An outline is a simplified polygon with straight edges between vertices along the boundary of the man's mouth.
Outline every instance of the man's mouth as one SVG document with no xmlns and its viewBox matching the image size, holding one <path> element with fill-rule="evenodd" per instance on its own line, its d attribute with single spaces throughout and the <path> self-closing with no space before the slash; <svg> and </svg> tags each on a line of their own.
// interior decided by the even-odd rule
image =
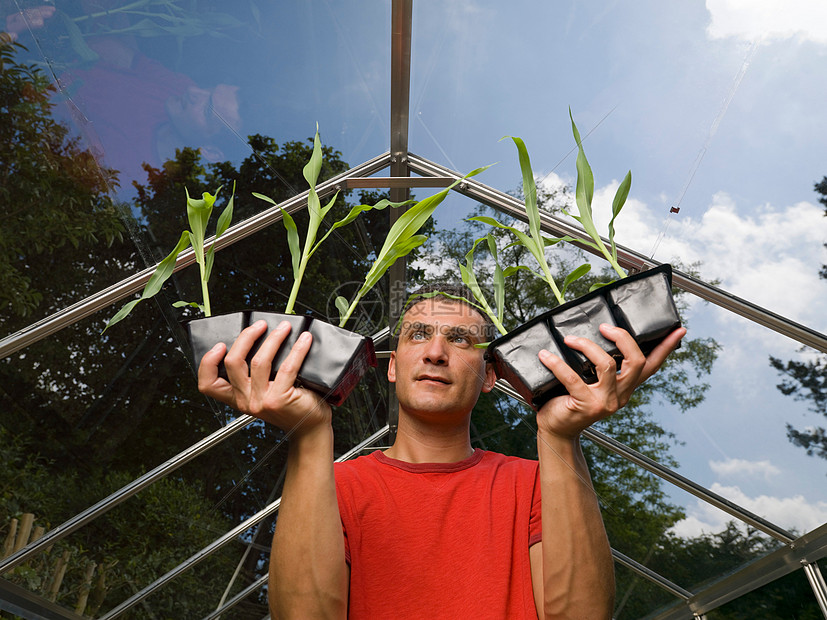
<svg viewBox="0 0 827 620">
<path fill-rule="evenodd" d="M 428 381 L 435 382 L 447 385 L 451 382 L 442 377 L 426 375 L 427 376 L 422 376 L 417 379 L 420 381 Z"/>
</svg>

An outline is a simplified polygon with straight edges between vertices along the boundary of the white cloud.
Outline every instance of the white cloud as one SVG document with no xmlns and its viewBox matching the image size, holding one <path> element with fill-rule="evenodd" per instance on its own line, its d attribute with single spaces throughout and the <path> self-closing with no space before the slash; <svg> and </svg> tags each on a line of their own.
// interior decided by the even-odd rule
<svg viewBox="0 0 827 620">
<path fill-rule="evenodd" d="M 709 465 L 713 472 L 722 477 L 762 477 L 766 479 L 779 474 L 781 471 L 768 460 L 756 461 L 752 461 L 743 459 L 731 458 L 723 461 L 710 461 Z"/>
<path fill-rule="evenodd" d="M 827 522 L 827 501 L 810 502 L 800 494 L 790 497 L 776 497 L 765 495 L 750 498 L 736 486 L 725 486 L 715 482 L 709 490 L 783 528 L 793 530 L 801 534 L 811 531 Z M 737 519 L 700 500 L 694 506 L 687 507 L 687 518 L 676 524 L 671 530 L 676 534 L 683 537 L 693 537 L 705 533 L 716 533 L 723 530 L 727 522 Z"/>
<path fill-rule="evenodd" d="M 713 196 L 711 203 L 700 218 L 681 215 L 667 222 L 656 218 L 645 204 L 631 198 L 616 224 L 618 242 L 649 255 L 661 231 L 666 227 L 667 233 L 656 248 L 655 259 L 668 262 L 678 258 L 685 264 L 701 261 L 701 276 L 706 280 L 719 279 L 724 290 L 794 320 L 820 330 L 827 329 L 823 309 L 827 303 L 827 287 L 818 277 L 819 266 L 827 262 L 823 244 L 827 236 L 827 222 L 822 207 L 808 202 L 801 202 L 783 207 L 761 206 L 752 213 L 744 213 L 728 194 L 720 192 Z M 598 229 L 605 232 L 617 181 L 595 192 L 595 217 L 606 221 L 598 223 Z"/>
<path fill-rule="evenodd" d="M 707 29 L 708 36 L 713 39 L 719 39 L 732 37 L 752 41 L 792 38 L 796 36 L 821 44 L 827 44 L 827 4 L 822 0 L 706 0 L 706 7 L 712 19 Z"/>
</svg>

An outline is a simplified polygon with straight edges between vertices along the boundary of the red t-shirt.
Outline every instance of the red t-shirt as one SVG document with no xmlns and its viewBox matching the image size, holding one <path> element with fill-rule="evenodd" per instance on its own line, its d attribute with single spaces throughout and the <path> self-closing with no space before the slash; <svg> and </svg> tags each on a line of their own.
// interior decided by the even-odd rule
<svg viewBox="0 0 827 620">
<path fill-rule="evenodd" d="M 536 619 L 529 562 L 529 547 L 541 540 L 541 514 L 538 463 L 477 449 L 469 459 L 451 464 L 412 464 L 388 458 L 380 451 L 335 466 L 338 501 L 345 538 L 346 557 L 351 569 L 349 607 L 349 619 L 465 619 Z"/>
</svg>

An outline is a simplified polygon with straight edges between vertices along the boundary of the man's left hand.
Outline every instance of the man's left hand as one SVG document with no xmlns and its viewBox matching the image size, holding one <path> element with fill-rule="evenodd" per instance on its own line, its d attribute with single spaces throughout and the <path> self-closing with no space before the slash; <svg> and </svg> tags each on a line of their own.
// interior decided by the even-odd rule
<svg viewBox="0 0 827 620">
<path fill-rule="evenodd" d="M 644 356 L 637 344 L 629 333 L 621 328 L 604 324 L 600 328 L 601 334 L 616 344 L 624 358 L 619 371 L 613 358 L 595 343 L 585 338 L 567 337 L 564 342 L 568 347 L 581 352 L 595 365 L 598 379 L 596 383 L 586 384 L 576 372 L 563 360 L 547 351 L 540 352 L 540 361 L 552 371 L 559 381 L 566 387 L 568 394 L 551 399 L 541 408 L 537 417 L 538 430 L 563 438 L 575 439 L 588 426 L 612 414 L 627 404 L 635 389 L 658 370 L 668 356 L 678 345 L 686 332 L 685 328 L 679 328 L 667 336 L 648 356 Z"/>
</svg>

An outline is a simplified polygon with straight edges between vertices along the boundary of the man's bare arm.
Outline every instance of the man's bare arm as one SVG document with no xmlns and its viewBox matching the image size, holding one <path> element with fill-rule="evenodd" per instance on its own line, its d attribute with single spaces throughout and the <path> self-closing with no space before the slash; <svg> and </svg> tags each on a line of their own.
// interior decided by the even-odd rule
<svg viewBox="0 0 827 620">
<path fill-rule="evenodd" d="M 595 364 L 598 374 L 598 383 L 586 385 L 564 361 L 550 354 L 541 355 L 541 359 L 567 388 L 568 394 L 551 400 L 538 413 L 538 447 L 542 501 L 542 542 L 531 548 L 530 553 L 535 600 L 540 618 L 594 619 L 611 618 L 615 592 L 613 562 L 597 499 L 580 445 L 580 433 L 591 424 L 612 414 L 627 403 L 634 389 L 657 370 L 686 333 L 683 328 L 676 330 L 646 358 L 629 334 L 618 328 L 605 326 L 601 330 L 606 337 L 616 342 L 625 359 L 618 373 L 614 360 L 595 344 L 585 339 L 567 339 L 566 344 L 584 353 Z"/>
<path fill-rule="evenodd" d="M 295 385 L 298 370 L 311 345 L 309 332 L 299 338 L 271 383 L 269 377 L 272 360 L 289 331 L 289 325 L 284 324 L 271 333 L 251 361 L 248 375 L 246 356 L 255 341 L 267 328 L 262 321 L 243 331 L 224 359 L 229 381 L 218 378 L 218 364 L 224 354 L 223 344 L 205 355 L 199 369 L 199 389 L 204 393 L 291 433 L 289 442 L 287 470 L 271 553 L 268 590 L 271 614 L 274 619 L 299 618 L 345 618 L 347 614 L 349 575 L 344 552 L 344 540 L 336 495 L 333 467 L 333 436 L 330 406 L 317 395 Z"/>
</svg>

